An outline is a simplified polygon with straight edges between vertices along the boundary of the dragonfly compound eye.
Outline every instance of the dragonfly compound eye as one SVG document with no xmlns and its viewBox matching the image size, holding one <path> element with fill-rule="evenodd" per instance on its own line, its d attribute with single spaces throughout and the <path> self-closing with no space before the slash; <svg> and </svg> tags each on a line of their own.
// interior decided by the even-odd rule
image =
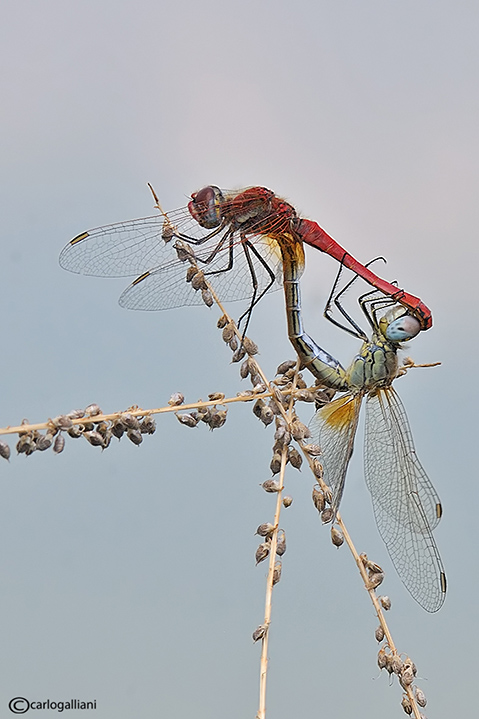
<svg viewBox="0 0 479 719">
<path fill-rule="evenodd" d="M 215 186 L 207 186 L 192 195 L 192 200 L 188 205 L 189 212 L 197 222 L 203 227 L 210 229 L 217 227 L 221 224 L 222 217 L 221 212 L 224 199 L 220 189 Z"/>
<path fill-rule="evenodd" d="M 410 315 L 405 315 L 390 323 L 387 327 L 385 335 L 386 334 L 387 339 L 396 342 L 406 341 L 412 339 L 419 333 L 421 326 L 418 320 L 414 317 Z"/>
</svg>

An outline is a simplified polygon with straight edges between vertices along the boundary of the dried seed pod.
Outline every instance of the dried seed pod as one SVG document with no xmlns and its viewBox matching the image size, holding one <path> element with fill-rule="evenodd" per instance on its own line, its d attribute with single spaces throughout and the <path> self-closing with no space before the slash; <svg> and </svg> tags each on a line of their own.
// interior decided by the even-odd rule
<svg viewBox="0 0 479 719">
<path fill-rule="evenodd" d="M 371 572 L 369 575 L 369 584 L 368 589 L 374 589 L 376 588 L 383 582 L 384 578 L 384 573 L 380 572 Z"/>
<path fill-rule="evenodd" d="M 201 291 L 202 300 L 207 307 L 212 307 L 214 301 L 212 293 L 209 288 L 203 288 Z"/>
<path fill-rule="evenodd" d="M 125 412 L 121 415 L 123 423 L 129 429 L 139 430 L 139 420 L 134 416 L 128 412 Z"/>
<path fill-rule="evenodd" d="M 187 270 L 186 275 L 186 282 L 191 282 L 193 278 L 198 272 L 199 271 L 198 267 L 194 265 L 190 265 Z"/>
<path fill-rule="evenodd" d="M 309 390 L 307 389 L 300 389 L 300 390 L 296 392 L 295 396 L 298 401 L 306 402 L 311 403 L 315 401 L 315 394 Z"/>
<path fill-rule="evenodd" d="M 414 676 L 416 676 L 417 672 L 417 669 L 415 663 L 409 658 L 411 657 L 406 657 L 405 661 L 404 662 L 405 667 L 410 667 L 412 671 Z"/>
<path fill-rule="evenodd" d="M 276 374 L 279 375 L 285 374 L 287 371 L 296 366 L 296 360 L 288 360 L 283 362 L 277 367 Z"/>
<path fill-rule="evenodd" d="M 387 662 L 387 657 L 386 652 L 384 648 L 381 648 L 378 653 L 378 657 L 377 662 L 380 670 L 386 668 Z"/>
<path fill-rule="evenodd" d="M 218 329 L 223 329 L 228 323 L 228 317 L 225 315 L 223 315 L 218 319 L 217 324 Z"/>
<path fill-rule="evenodd" d="M 305 381 L 303 380 L 301 375 L 298 375 L 298 378 L 296 383 L 296 387 L 300 390 L 305 390 L 307 387 L 307 385 Z"/>
<path fill-rule="evenodd" d="M 426 707 L 427 701 L 426 697 L 424 693 L 419 687 L 415 686 L 414 689 L 414 694 L 417 704 L 422 708 Z"/>
<path fill-rule="evenodd" d="M 140 426 L 140 432 L 143 434 L 153 434 L 156 430 L 156 423 L 154 419 L 149 414 L 141 421 Z"/>
<path fill-rule="evenodd" d="M 94 427 L 94 424 L 91 422 L 85 422 L 81 425 L 77 425 L 81 427 L 82 427 L 82 432 L 91 431 L 93 431 Z"/>
<path fill-rule="evenodd" d="M 371 573 L 383 573 L 383 569 L 376 563 L 369 559 L 365 553 L 361 553 L 360 558 L 363 564 L 367 570 Z"/>
<path fill-rule="evenodd" d="M 256 642 L 261 639 L 263 639 L 266 633 L 267 629 L 268 628 L 264 625 L 259 625 L 255 630 L 252 635 L 253 641 Z"/>
<path fill-rule="evenodd" d="M 301 455 L 294 447 L 288 446 L 288 459 L 291 465 L 295 468 L 299 470 L 301 468 L 303 460 Z"/>
<path fill-rule="evenodd" d="M 335 527 L 333 525 L 331 528 L 331 540 L 334 545 L 339 548 L 344 542 L 344 537 L 341 531 Z"/>
<path fill-rule="evenodd" d="M 256 564 L 257 565 L 268 557 L 270 551 L 270 547 L 269 543 L 263 543 L 258 546 L 258 547 L 255 554 Z"/>
<path fill-rule="evenodd" d="M 259 419 L 261 419 L 261 414 L 263 409 L 266 405 L 263 399 L 259 398 L 254 404 L 252 410 L 255 416 Z"/>
<path fill-rule="evenodd" d="M 237 350 L 239 346 L 237 337 L 236 336 L 232 336 L 234 337 L 229 341 L 228 345 L 230 349 L 234 352 Z"/>
<path fill-rule="evenodd" d="M 225 424 L 227 417 L 227 410 L 216 410 L 211 413 L 210 420 L 209 418 L 208 424 L 212 430 L 217 429 L 221 427 Z"/>
<path fill-rule="evenodd" d="M 323 479 L 324 475 L 323 467 L 320 461 L 316 459 L 314 459 L 312 465 L 313 472 L 315 477 L 321 480 Z"/>
<path fill-rule="evenodd" d="M 278 556 L 283 556 L 286 551 L 286 539 L 284 530 L 280 529 L 281 530 L 278 530 L 277 538 L 276 553 Z"/>
<path fill-rule="evenodd" d="M 266 392 L 268 388 L 264 382 L 260 382 L 253 385 L 253 392 L 256 393 L 262 393 Z M 274 412 L 271 410 L 273 414 L 274 417 Z"/>
<path fill-rule="evenodd" d="M 329 403 L 332 399 L 331 394 L 326 391 L 322 390 L 315 390 L 314 393 L 314 399 L 316 404 L 316 408 L 319 409 Z M 334 391 L 333 394 L 334 397 Z"/>
<path fill-rule="evenodd" d="M 109 431 L 109 423 L 103 421 L 96 424 L 96 431 L 100 433 L 103 437 L 105 437 Z"/>
<path fill-rule="evenodd" d="M 53 451 L 56 455 L 60 453 L 64 450 L 65 442 L 64 436 L 62 434 L 58 434 L 55 438 L 55 440 L 53 446 Z"/>
<path fill-rule="evenodd" d="M 174 236 L 175 236 L 176 230 L 175 226 L 171 223 L 167 216 L 164 221 L 161 236 L 165 243 L 169 243 Z"/>
<path fill-rule="evenodd" d="M 73 426 L 71 418 L 66 415 L 60 415 L 51 420 L 54 427 L 60 430 L 67 430 Z"/>
<path fill-rule="evenodd" d="M 285 424 L 282 423 L 278 425 L 274 435 L 274 438 L 280 446 L 285 446 L 290 444 L 291 440 L 291 434 Z"/>
<path fill-rule="evenodd" d="M 324 524 L 328 523 L 332 521 L 334 517 L 334 513 L 332 509 L 331 508 L 327 508 L 322 511 L 321 516 L 322 523 Z"/>
<path fill-rule="evenodd" d="M 201 290 L 206 290 L 207 287 L 204 274 L 202 270 L 198 270 L 194 275 L 191 280 L 191 284 L 192 288 L 196 291 Z"/>
<path fill-rule="evenodd" d="M 273 578 L 272 582 L 273 586 L 280 582 L 281 577 L 282 567 L 282 566 L 281 562 L 276 562 L 274 566 L 273 574 Z"/>
<path fill-rule="evenodd" d="M 267 426 L 271 424 L 274 420 L 274 415 L 271 409 L 271 408 L 266 405 L 262 408 L 260 415 L 260 419 L 265 426 Z"/>
<path fill-rule="evenodd" d="M 271 409 L 274 415 L 276 416 L 281 414 L 281 412 L 280 408 L 278 404 L 274 399 L 270 399 L 268 403 L 268 405 Z"/>
<path fill-rule="evenodd" d="M 393 657 L 391 654 L 386 654 L 386 669 L 390 676 L 393 672 L 392 661 Z"/>
<path fill-rule="evenodd" d="M 406 714 L 411 715 L 413 710 L 408 696 L 404 693 L 401 704 L 403 709 Z"/>
<path fill-rule="evenodd" d="M 111 431 L 114 436 L 120 440 L 127 428 L 126 424 L 123 421 L 121 417 L 120 417 L 113 420 L 111 427 Z"/>
<path fill-rule="evenodd" d="M 291 432 L 294 439 L 298 441 L 310 437 L 311 435 L 310 429 L 296 418 L 291 424 Z"/>
<path fill-rule="evenodd" d="M 72 420 L 79 419 L 85 416 L 85 410 L 80 409 L 76 409 L 69 412 L 66 416 Z"/>
<path fill-rule="evenodd" d="M 392 672 L 399 676 L 402 672 L 404 664 L 403 660 L 401 658 L 398 654 L 393 654 L 391 660 L 391 666 Z"/>
<path fill-rule="evenodd" d="M 85 415 L 92 416 L 94 416 L 102 414 L 102 411 L 98 405 L 94 403 L 92 403 L 85 408 Z"/>
<path fill-rule="evenodd" d="M 138 446 L 139 445 L 143 442 L 143 437 L 141 433 L 138 429 L 128 429 L 127 431 L 127 435 L 131 442 Z"/>
<path fill-rule="evenodd" d="M 176 251 L 178 259 L 183 262 L 187 260 L 191 261 L 195 259 L 195 254 L 193 250 L 187 243 L 180 239 L 175 242 L 173 246 Z"/>
<path fill-rule="evenodd" d="M 391 601 L 389 597 L 385 595 L 378 598 L 383 608 L 383 609 L 387 611 L 391 609 Z"/>
<path fill-rule="evenodd" d="M 102 435 L 98 432 L 94 431 L 88 431 L 83 433 L 83 435 L 92 446 L 102 446 L 103 448 L 104 443 L 104 439 Z"/>
<path fill-rule="evenodd" d="M 243 346 L 240 346 L 233 354 L 231 359 L 232 363 L 236 363 L 240 361 L 245 357 L 246 353 L 246 352 Z"/>
<path fill-rule="evenodd" d="M 263 537 L 267 537 L 271 536 L 274 531 L 275 527 L 270 523 L 264 523 L 260 525 L 259 525 L 257 529 L 255 534 L 256 534 Z"/>
<path fill-rule="evenodd" d="M 410 665 L 404 665 L 404 666 L 399 677 L 399 681 L 402 687 L 405 688 L 413 683 L 414 679 L 414 674 Z"/>
<path fill-rule="evenodd" d="M 174 392 L 176 393 L 173 393 L 168 401 L 168 405 L 171 406 L 178 406 L 184 403 L 184 395 L 178 392 Z"/>
<path fill-rule="evenodd" d="M 242 364 L 240 368 L 240 376 L 242 379 L 246 379 L 250 373 L 251 370 L 250 365 L 250 358 L 248 357 Z"/>
<path fill-rule="evenodd" d="M 293 503 L 293 499 L 291 496 L 287 495 L 283 497 L 283 505 L 286 509 L 287 508 Z"/>
<path fill-rule="evenodd" d="M 83 426 L 81 425 L 74 425 L 68 430 L 67 431 L 68 435 L 73 438 L 78 438 L 82 436 Z"/>
<path fill-rule="evenodd" d="M 245 336 L 242 341 L 243 346 L 246 352 L 249 356 L 254 355 L 258 353 L 258 347 L 255 342 L 254 342 L 249 338 Z"/>
<path fill-rule="evenodd" d="M 241 397 L 248 397 L 252 399 L 253 397 L 253 391 L 251 390 L 243 390 L 245 391 L 237 392 L 236 396 Z"/>
<path fill-rule="evenodd" d="M 210 407 L 201 407 L 195 412 L 191 412 L 192 416 L 197 418 L 199 421 L 203 421 L 205 424 L 209 424 L 214 409 Z M 197 402 L 203 402 L 200 398 Z"/>
<path fill-rule="evenodd" d="M 377 641 L 377 642 L 381 642 L 384 638 L 385 634 L 384 635 L 384 631 L 381 625 L 380 625 L 376 628 L 375 633 L 375 637 Z"/>
<path fill-rule="evenodd" d="M 224 328 L 222 334 L 222 338 L 225 343 L 229 343 L 231 339 L 235 336 L 235 327 L 234 323 L 230 321 Z"/>
<path fill-rule="evenodd" d="M 286 402 L 285 397 L 281 391 L 274 385 L 271 386 L 271 387 L 274 398 L 278 404 L 282 405 L 284 406 Z"/>
<path fill-rule="evenodd" d="M 275 452 L 271 461 L 270 466 L 271 471 L 273 475 L 279 473 L 281 468 L 282 456 L 277 452 Z"/>
<path fill-rule="evenodd" d="M 51 434 L 47 433 L 45 435 L 41 434 L 38 434 L 34 441 L 35 441 L 35 446 L 38 451 L 44 451 L 50 448 L 52 444 L 53 439 Z"/>
<path fill-rule="evenodd" d="M 210 401 L 216 401 L 220 402 L 225 398 L 225 394 L 221 392 L 216 392 L 214 393 L 209 393 L 208 397 Z"/>
<path fill-rule="evenodd" d="M 312 492 L 312 499 L 315 506 L 319 513 L 322 513 L 325 508 L 325 503 L 326 505 L 324 493 L 319 485 L 314 485 Z"/>
<path fill-rule="evenodd" d="M 191 413 L 183 413 L 185 414 L 176 413 L 175 415 L 180 423 L 186 426 L 191 427 L 196 427 L 199 421 L 198 417 L 194 417 Z"/>
<path fill-rule="evenodd" d="M 302 446 L 303 450 L 307 452 L 310 456 L 317 456 L 321 454 L 321 450 L 318 444 L 307 444 Z"/>
<path fill-rule="evenodd" d="M 11 451 L 10 453 L 10 448 L 8 444 L 2 441 L 0 441 L 0 456 L 8 461 L 10 457 Z"/>
<path fill-rule="evenodd" d="M 281 491 L 281 487 L 280 487 L 279 483 L 272 479 L 267 479 L 269 480 L 264 481 L 261 486 L 266 492 L 271 493 L 275 493 Z"/>
</svg>

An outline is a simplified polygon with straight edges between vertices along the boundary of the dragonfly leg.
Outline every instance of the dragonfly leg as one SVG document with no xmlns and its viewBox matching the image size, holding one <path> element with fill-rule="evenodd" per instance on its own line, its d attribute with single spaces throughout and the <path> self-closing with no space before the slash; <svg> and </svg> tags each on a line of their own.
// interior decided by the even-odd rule
<svg viewBox="0 0 479 719">
<path fill-rule="evenodd" d="M 336 292 L 341 274 L 344 266 L 341 264 L 323 313 L 325 318 L 332 323 L 352 335 L 364 341 L 368 339 L 366 334 L 346 311 L 342 305 L 340 299 L 350 288 L 358 278 L 357 274 L 338 292 Z M 332 305 L 333 303 L 353 328 L 348 327 L 337 321 L 332 315 Z M 364 267 L 368 267 L 374 262 L 378 260 L 387 261 L 382 257 L 377 257 L 367 263 Z"/>
<path fill-rule="evenodd" d="M 253 295 L 249 307 L 240 317 L 237 323 L 239 327 L 243 319 L 246 317 L 246 321 L 243 333 L 243 337 L 247 330 L 253 309 L 256 305 L 269 290 L 275 282 L 276 278 L 271 268 L 251 242 L 242 235 L 242 245 L 248 264 L 250 271 L 253 289 Z M 254 254 L 257 259 L 266 271 L 269 276 L 269 281 L 267 285 L 257 297 L 258 283 L 250 252 Z"/>
</svg>

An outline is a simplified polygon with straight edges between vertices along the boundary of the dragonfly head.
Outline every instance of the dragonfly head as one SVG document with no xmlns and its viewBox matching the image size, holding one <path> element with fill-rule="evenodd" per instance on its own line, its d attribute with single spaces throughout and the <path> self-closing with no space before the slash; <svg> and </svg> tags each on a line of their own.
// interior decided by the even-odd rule
<svg viewBox="0 0 479 719">
<path fill-rule="evenodd" d="M 203 227 L 209 229 L 218 227 L 222 221 L 222 206 L 224 201 L 224 197 L 220 189 L 215 186 L 208 186 L 191 195 L 192 199 L 188 204 L 189 211 L 193 218 Z"/>
<path fill-rule="evenodd" d="M 413 316 L 406 313 L 403 307 L 395 307 L 385 314 L 379 321 L 379 328 L 384 337 L 392 342 L 397 343 L 407 341 L 415 337 L 421 331 L 421 326 L 418 320 Z"/>
</svg>

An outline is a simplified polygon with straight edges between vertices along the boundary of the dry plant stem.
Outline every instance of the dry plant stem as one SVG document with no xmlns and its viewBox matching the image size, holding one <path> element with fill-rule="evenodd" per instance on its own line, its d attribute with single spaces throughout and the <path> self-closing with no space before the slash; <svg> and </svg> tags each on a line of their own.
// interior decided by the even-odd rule
<svg viewBox="0 0 479 719">
<path fill-rule="evenodd" d="M 269 630 L 271 622 L 273 585 L 274 572 L 276 557 L 277 540 L 282 502 L 282 494 L 284 487 L 284 477 L 288 451 L 287 445 L 281 451 L 281 463 L 279 477 L 279 482 L 280 490 L 277 494 L 276 505 L 273 523 L 274 531 L 272 535 L 269 559 L 269 566 L 266 584 L 265 609 L 263 626 L 267 629 L 262 639 L 262 644 L 260 664 L 260 680 L 259 707 L 257 715 L 257 719 L 265 719 L 266 715 L 266 692 L 268 661 Z M 298 360 L 293 381 L 292 394 L 287 414 L 285 418 L 290 422 L 294 403 L 293 393 L 296 385 L 299 368 L 299 360 Z M 259 365 L 256 363 L 259 370 Z"/>
<path fill-rule="evenodd" d="M 121 417 L 126 412 L 135 417 L 142 417 L 155 414 L 170 413 L 175 413 L 205 407 L 223 405 L 239 402 L 243 402 L 256 401 L 257 399 L 268 398 L 272 396 L 271 392 L 264 392 L 246 396 L 223 398 L 221 401 L 217 400 L 199 401 L 194 403 L 148 409 L 130 409 L 123 411 L 107 414 L 102 414 L 80 418 L 72 421 L 72 425 L 82 424 L 86 421 L 92 421 L 96 423 L 103 421 L 113 420 Z M 15 434 L 22 432 L 28 432 L 36 430 L 47 429 L 52 426 L 49 421 L 41 423 L 33 424 L 24 424 L 17 426 L 9 426 L 4 428 L 0 428 L 0 435 Z"/>
<path fill-rule="evenodd" d="M 262 640 L 262 644 L 260 664 L 260 679 L 259 706 L 257 714 L 257 719 L 265 719 L 266 715 L 266 689 L 268 662 L 269 629 L 271 621 L 274 568 L 276 559 L 277 536 L 282 503 L 282 493 L 284 486 L 284 477 L 287 455 L 287 447 L 282 449 L 281 460 L 281 464 L 279 476 L 279 482 L 281 489 L 277 493 L 275 513 L 273 522 L 275 529 L 272 535 L 269 559 L 269 566 L 266 584 L 265 609 L 264 620 L 263 625 L 266 630 Z"/>
</svg>

